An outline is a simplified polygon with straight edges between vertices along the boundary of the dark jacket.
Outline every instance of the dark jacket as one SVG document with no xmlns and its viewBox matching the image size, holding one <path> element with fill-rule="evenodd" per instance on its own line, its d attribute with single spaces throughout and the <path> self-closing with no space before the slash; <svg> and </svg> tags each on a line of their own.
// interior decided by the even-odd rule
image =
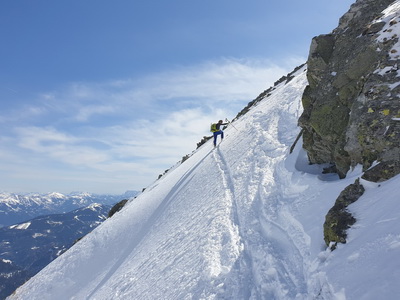
<svg viewBox="0 0 400 300">
<path fill-rule="evenodd" d="M 216 125 L 216 129 L 219 130 L 220 130 L 220 127 L 229 124 L 227 123 L 217 123 Z"/>
</svg>

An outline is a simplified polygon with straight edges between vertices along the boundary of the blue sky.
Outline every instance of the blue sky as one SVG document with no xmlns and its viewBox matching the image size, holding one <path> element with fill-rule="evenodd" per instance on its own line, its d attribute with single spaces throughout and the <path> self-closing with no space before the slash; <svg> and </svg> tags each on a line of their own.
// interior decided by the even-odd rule
<svg viewBox="0 0 400 300">
<path fill-rule="evenodd" d="M 62 192 L 83 191 L 95 193 L 121 194 L 127 190 L 140 190 L 181 159 L 183 155 L 191 153 L 204 135 L 209 135 L 209 124 L 218 119 L 234 117 L 238 111 L 281 77 L 306 60 L 312 37 L 330 32 L 337 26 L 339 18 L 346 12 L 354 0 L 309 0 L 299 1 L 233 0 L 171 1 L 137 0 L 76 0 L 60 1 L 40 0 L 0 1 L 0 191 L 15 192 Z"/>
</svg>

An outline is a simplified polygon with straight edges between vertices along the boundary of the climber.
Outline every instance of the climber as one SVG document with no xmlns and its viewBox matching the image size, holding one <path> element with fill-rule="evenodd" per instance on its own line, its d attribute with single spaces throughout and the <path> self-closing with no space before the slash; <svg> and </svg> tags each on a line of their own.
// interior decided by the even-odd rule
<svg viewBox="0 0 400 300">
<path fill-rule="evenodd" d="M 223 131 L 219 128 L 223 125 L 227 125 L 229 123 L 223 123 L 223 121 L 221 120 L 219 120 L 218 123 L 213 123 L 211 126 L 211 130 L 209 131 L 213 132 L 214 142 L 213 140 L 214 146 L 215 148 L 216 146 L 216 144 L 218 135 L 221 135 L 221 141 L 222 141 L 224 137 L 224 135 Z"/>
</svg>

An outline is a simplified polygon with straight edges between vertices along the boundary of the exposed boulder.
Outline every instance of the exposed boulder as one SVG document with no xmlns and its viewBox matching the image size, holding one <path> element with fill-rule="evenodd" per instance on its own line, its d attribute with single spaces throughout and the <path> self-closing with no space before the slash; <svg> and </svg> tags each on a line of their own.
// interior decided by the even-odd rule
<svg viewBox="0 0 400 300">
<path fill-rule="evenodd" d="M 113 215 L 119 211 L 125 206 L 128 201 L 129 200 L 126 199 L 122 200 L 116 204 L 112 207 L 108 214 L 108 218 L 112 217 Z"/>
<path fill-rule="evenodd" d="M 360 183 L 359 179 L 357 179 L 354 184 L 352 184 L 345 188 L 340 194 L 336 201 L 334 206 L 330 209 L 326 217 L 324 225 L 324 239 L 327 246 L 331 246 L 332 250 L 336 248 L 337 243 L 346 243 L 347 234 L 346 230 L 357 221 L 347 209 L 348 206 L 358 200 L 363 194 L 365 190 L 363 186 Z"/>
<path fill-rule="evenodd" d="M 358 0 L 340 20 L 339 26 L 330 34 L 318 36 L 313 39 L 310 50 L 307 75 L 309 83 L 303 94 L 304 111 L 298 123 L 303 129 L 303 146 L 307 152 L 311 163 L 332 163 L 341 178 L 345 177 L 349 169 L 361 163 L 366 171 L 375 162 L 400 161 L 400 74 L 398 69 L 399 57 L 398 49 L 400 30 L 400 14 L 397 7 L 386 8 L 394 1 L 390 0 Z M 396 169 L 390 174 L 395 175 L 400 171 Z"/>
</svg>

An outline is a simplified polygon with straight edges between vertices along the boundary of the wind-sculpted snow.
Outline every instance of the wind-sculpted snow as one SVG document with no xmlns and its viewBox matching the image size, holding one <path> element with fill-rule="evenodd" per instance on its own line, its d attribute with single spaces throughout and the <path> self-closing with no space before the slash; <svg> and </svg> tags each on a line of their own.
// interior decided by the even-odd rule
<svg viewBox="0 0 400 300">
<path fill-rule="evenodd" d="M 397 275 L 400 268 L 397 257 L 400 251 L 400 226 L 397 214 L 399 203 L 387 192 L 399 179 L 383 184 L 381 189 L 372 185 L 363 197 L 369 205 L 378 205 L 373 198 L 379 189 L 384 192 L 386 206 L 391 212 L 382 207 L 378 216 L 364 204 L 350 206 L 361 225 L 350 231 L 348 244 L 339 246 L 333 253 L 325 249 L 322 232 L 325 215 L 334 203 L 341 190 L 361 175 L 358 167 L 343 180 L 320 175 L 321 166 L 309 167 L 300 140 L 291 155 L 289 150 L 299 131 L 297 120 L 302 112 L 301 96 L 306 83 L 305 69 L 300 69 L 289 83 L 280 83 L 271 94 L 227 129 L 224 140 L 215 149 L 210 141 L 197 150 L 187 161 L 171 170 L 139 196 L 60 257 L 16 292 L 12 299 L 327 299 L 378 299 L 368 297 L 369 293 L 380 292 L 381 299 L 395 299 L 397 289 L 391 271 Z M 385 277 L 385 290 L 371 280 Z M 374 263 L 392 263 L 382 268 Z M 374 270 L 374 275 L 366 271 L 367 266 Z M 373 248 L 380 244 L 385 245 L 378 249 Z"/>
</svg>

